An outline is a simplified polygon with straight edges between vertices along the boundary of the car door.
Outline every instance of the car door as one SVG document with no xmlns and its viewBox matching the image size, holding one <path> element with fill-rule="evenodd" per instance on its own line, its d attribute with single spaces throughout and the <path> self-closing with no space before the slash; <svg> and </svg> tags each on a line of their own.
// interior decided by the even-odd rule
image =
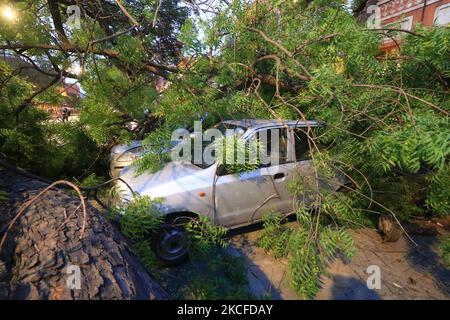
<svg viewBox="0 0 450 320">
<path fill-rule="evenodd" d="M 294 138 L 292 129 L 282 128 L 279 137 L 279 159 L 278 163 L 272 163 L 262 168 L 263 172 L 262 174 L 267 178 L 267 182 L 271 188 L 271 199 L 252 215 L 252 223 L 260 221 L 265 212 L 269 209 L 279 213 L 287 213 L 293 211 L 292 201 L 292 197 L 289 191 L 289 185 L 292 180 L 295 179 L 295 169 L 297 165 L 295 161 Z M 271 147 L 270 142 L 267 147 Z"/>
<path fill-rule="evenodd" d="M 256 170 L 239 174 L 226 174 L 218 177 L 215 188 L 216 210 L 215 220 L 217 224 L 229 227 L 236 227 L 250 224 L 260 220 L 265 210 L 271 208 L 284 211 L 289 207 L 289 196 L 287 188 L 287 184 L 291 176 L 291 170 L 293 166 L 293 138 L 291 130 L 284 128 L 269 128 L 255 131 L 254 135 L 258 140 L 260 136 L 266 136 L 268 141 L 271 141 L 271 130 L 278 130 L 279 143 L 279 147 L 275 154 L 270 154 L 271 158 L 278 157 L 280 161 L 272 166 L 273 160 L 269 163 L 260 165 Z M 269 142 L 266 150 L 271 150 L 271 143 Z"/>
</svg>

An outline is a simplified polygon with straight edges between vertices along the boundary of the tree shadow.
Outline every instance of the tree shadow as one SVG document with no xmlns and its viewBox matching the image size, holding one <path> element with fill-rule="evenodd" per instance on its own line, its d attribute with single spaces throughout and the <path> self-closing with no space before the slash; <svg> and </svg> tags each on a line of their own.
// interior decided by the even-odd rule
<svg viewBox="0 0 450 320">
<path fill-rule="evenodd" d="M 409 246 L 409 250 L 406 258 L 411 266 L 418 271 L 427 273 L 432 276 L 436 286 L 446 294 L 450 296 L 450 269 L 445 266 L 442 262 L 441 257 L 437 254 L 436 250 L 438 238 L 436 237 L 414 235 L 416 236 L 412 236 L 413 240 L 419 245 L 417 246 L 411 243 Z"/>
<path fill-rule="evenodd" d="M 336 275 L 332 277 L 333 281 L 334 281 L 332 289 L 332 298 L 335 300 L 380 300 L 381 298 L 376 291 L 368 288 L 366 283 L 359 279 L 355 278 Z"/>
<path fill-rule="evenodd" d="M 277 285 L 272 282 L 266 275 L 265 272 L 250 259 L 238 248 L 231 246 L 227 249 L 231 254 L 236 255 L 240 257 L 244 260 L 246 267 L 247 276 L 248 284 L 248 288 L 252 295 L 258 299 L 282 300 L 281 290 L 278 289 Z"/>
</svg>

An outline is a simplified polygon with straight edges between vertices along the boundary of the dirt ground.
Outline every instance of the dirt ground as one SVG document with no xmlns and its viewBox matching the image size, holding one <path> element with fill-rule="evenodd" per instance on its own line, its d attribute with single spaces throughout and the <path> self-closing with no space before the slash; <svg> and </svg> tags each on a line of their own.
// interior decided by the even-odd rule
<svg viewBox="0 0 450 320">
<path fill-rule="evenodd" d="M 321 291 L 317 294 L 316 299 L 374 299 L 450 299 L 450 270 L 443 265 L 436 248 L 437 237 L 427 236 L 413 236 L 414 241 L 418 244 L 417 248 L 403 236 L 398 242 L 389 242 L 383 243 L 380 236 L 374 229 L 359 229 L 352 232 L 358 251 L 351 261 L 345 261 L 339 258 L 332 262 L 327 269 L 327 275 L 322 277 Z M 266 253 L 261 249 L 253 245 L 257 238 L 260 231 L 256 230 L 246 233 L 242 233 L 231 237 L 229 250 L 245 257 L 248 265 L 248 276 L 251 290 L 254 295 L 271 299 L 300 299 L 290 287 L 286 275 L 287 260 L 277 260 Z M 366 280 L 371 275 L 366 272 L 369 265 L 378 265 L 381 272 L 381 288 L 372 290 L 367 287 Z M 449 236 L 448 232 L 441 228 L 441 236 Z"/>
</svg>

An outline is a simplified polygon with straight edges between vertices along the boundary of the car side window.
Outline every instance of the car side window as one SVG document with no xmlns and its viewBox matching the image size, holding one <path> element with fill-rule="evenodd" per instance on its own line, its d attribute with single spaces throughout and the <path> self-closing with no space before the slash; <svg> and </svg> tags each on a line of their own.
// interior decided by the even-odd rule
<svg viewBox="0 0 450 320">
<path fill-rule="evenodd" d="M 295 143 L 295 151 L 296 159 L 297 161 L 308 160 L 310 159 L 310 153 L 309 151 L 310 149 L 305 129 L 295 129 L 294 131 Z"/>
<path fill-rule="evenodd" d="M 263 142 L 265 148 L 265 152 L 266 156 L 270 159 L 270 163 L 261 163 L 260 167 L 268 167 L 276 163 L 274 158 L 278 157 L 278 164 L 282 164 L 287 162 L 288 158 L 288 140 L 287 129 L 284 128 L 280 129 L 272 129 L 262 130 L 257 132 L 257 138 L 259 142 Z M 274 138 L 275 140 L 278 133 L 278 152 L 274 151 L 272 155 L 272 134 L 275 134 Z"/>
</svg>

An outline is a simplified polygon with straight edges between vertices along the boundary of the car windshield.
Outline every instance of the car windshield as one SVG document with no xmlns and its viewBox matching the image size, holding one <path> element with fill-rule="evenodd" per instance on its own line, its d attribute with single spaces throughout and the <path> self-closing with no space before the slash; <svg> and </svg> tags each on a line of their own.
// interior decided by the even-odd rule
<svg viewBox="0 0 450 320">
<path fill-rule="evenodd" d="M 226 123 L 221 122 L 210 129 L 216 129 L 220 131 L 223 136 L 235 135 L 240 136 L 244 134 L 246 130 L 245 128 L 234 124 Z M 191 155 L 191 163 L 202 168 L 210 167 L 214 163 L 208 163 L 204 161 L 202 156 L 202 163 L 198 163 L 194 158 L 194 145 L 192 142 L 191 147 L 192 154 Z M 202 155 L 204 154 L 205 149 L 212 145 L 215 139 L 210 139 L 213 141 L 206 141 L 202 140 Z"/>
</svg>

